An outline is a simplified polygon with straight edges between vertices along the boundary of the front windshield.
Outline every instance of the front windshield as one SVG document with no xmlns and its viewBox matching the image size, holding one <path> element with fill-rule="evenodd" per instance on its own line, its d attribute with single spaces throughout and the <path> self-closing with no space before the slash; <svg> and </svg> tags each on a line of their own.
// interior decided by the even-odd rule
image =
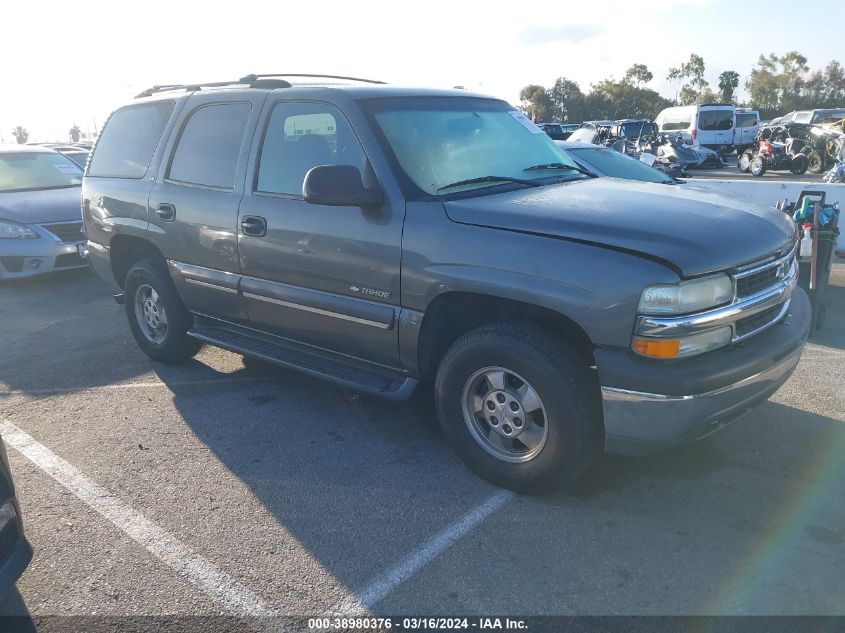
<svg viewBox="0 0 845 633">
<path fill-rule="evenodd" d="M 531 167 L 556 164 L 575 165 L 556 145 L 551 138 L 522 114 L 504 102 L 490 99 L 445 97 L 431 98 L 414 97 L 372 100 L 366 103 L 401 169 L 411 182 L 425 195 L 443 195 L 511 184 L 506 181 L 492 181 L 490 177 L 535 181 L 539 184 L 562 178 L 583 178 L 581 174 L 564 168 L 527 170 Z M 485 177 L 486 181 L 449 187 L 456 183 Z"/>
<path fill-rule="evenodd" d="M 588 168 L 593 167 L 610 177 L 658 183 L 669 183 L 674 181 L 660 171 L 634 158 L 613 150 L 595 147 L 597 148 L 571 148 L 566 150 L 574 156 L 584 162 Z"/>
<path fill-rule="evenodd" d="M 66 157 L 58 153 L 36 152 L 0 152 L 0 192 L 49 189 L 79 186 L 82 181 L 82 172 L 79 166 Z"/>
</svg>

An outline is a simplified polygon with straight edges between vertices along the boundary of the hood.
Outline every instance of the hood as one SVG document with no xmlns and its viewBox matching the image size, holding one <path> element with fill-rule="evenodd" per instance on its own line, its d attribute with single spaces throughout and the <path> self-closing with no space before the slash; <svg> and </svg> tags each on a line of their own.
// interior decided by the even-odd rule
<svg viewBox="0 0 845 633">
<path fill-rule="evenodd" d="M 75 186 L 66 188 L 15 192 L 0 192 L 0 219 L 27 224 L 81 220 L 81 187 Z"/>
<path fill-rule="evenodd" d="M 687 189 L 682 185 L 666 185 L 609 178 L 597 178 L 454 201 L 445 202 L 446 213 L 454 222 L 532 233 L 635 252 L 667 263 L 686 277 L 727 269 L 755 261 L 791 247 L 796 239 L 796 226 L 785 213 L 726 197 L 714 192 Z"/>
</svg>

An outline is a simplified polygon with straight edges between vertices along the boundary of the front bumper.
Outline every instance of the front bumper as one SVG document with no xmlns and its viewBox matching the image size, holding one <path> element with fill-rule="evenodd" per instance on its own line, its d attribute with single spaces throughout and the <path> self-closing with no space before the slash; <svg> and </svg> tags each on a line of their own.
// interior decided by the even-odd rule
<svg viewBox="0 0 845 633">
<path fill-rule="evenodd" d="M 811 309 L 808 297 L 802 289 L 796 289 L 792 296 L 788 314 L 781 323 L 747 340 L 736 348 L 717 351 L 676 363 L 661 364 L 635 359 L 625 351 L 597 350 L 596 359 L 602 390 L 605 436 L 605 449 L 609 452 L 625 454 L 648 454 L 703 437 L 725 426 L 770 397 L 789 377 L 797 365 L 809 331 Z"/>
<path fill-rule="evenodd" d="M 79 245 L 83 243 L 83 237 L 80 233 L 78 241 L 61 241 L 42 227 L 35 225 L 27 225 L 40 234 L 38 239 L 0 240 L 0 280 L 26 278 L 55 271 L 86 267 L 87 263 L 81 255 Z"/>
</svg>

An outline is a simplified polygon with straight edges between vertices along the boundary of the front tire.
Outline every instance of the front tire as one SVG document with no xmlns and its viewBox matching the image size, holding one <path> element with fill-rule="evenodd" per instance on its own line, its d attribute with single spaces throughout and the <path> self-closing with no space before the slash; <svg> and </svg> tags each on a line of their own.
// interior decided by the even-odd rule
<svg viewBox="0 0 845 633">
<path fill-rule="evenodd" d="M 758 177 L 763 176 L 766 171 L 766 164 L 764 159 L 760 156 L 756 156 L 751 160 L 750 167 L 750 171 L 753 176 Z"/>
<path fill-rule="evenodd" d="M 203 344 L 186 335 L 193 323 L 193 319 L 178 295 L 171 279 L 163 264 L 153 259 L 147 259 L 134 264 L 127 274 L 124 286 L 125 294 L 125 307 L 130 328 L 139 347 L 152 359 L 164 363 L 178 363 L 189 359 L 197 353 Z"/>
<path fill-rule="evenodd" d="M 518 321 L 505 321 L 482 326 L 465 334 L 448 349 L 439 366 L 435 383 L 435 398 L 441 426 L 453 447 L 468 466 L 480 476 L 497 485 L 521 492 L 532 492 L 562 485 L 576 479 L 601 449 L 602 428 L 600 408 L 601 398 L 597 380 L 590 367 L 591 362 L 561 339 L 532 324 Z"/>
<path fill-rule="evenodd" d="M 750 170 L 750 167 L 753 153 L 749 150 L 745 150 L 739 155 L 737 164 L 738 168 L 741 172 L 746 173 Z"/>
</svg>

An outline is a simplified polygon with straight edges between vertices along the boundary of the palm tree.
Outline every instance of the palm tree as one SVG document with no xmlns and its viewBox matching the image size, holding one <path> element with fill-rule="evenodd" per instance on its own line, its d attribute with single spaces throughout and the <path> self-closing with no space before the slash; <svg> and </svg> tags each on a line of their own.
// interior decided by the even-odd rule
<svg viewBox="0 0 845 633">
<path fill-rule="evenodd" d="M 21 126 L 16 126 L 12 132 L 18 144 L 25 144 L 29 137 L 29 134 L 27 130 Z"/>
<path fill-rule="evenodd" d="M 74 124 L 72 128 L 69 130 L 69 134 L 71 141 L 75 143 L 79 141 L 80 137 L 81 131 L 78 125 Z"/>
</svg>

